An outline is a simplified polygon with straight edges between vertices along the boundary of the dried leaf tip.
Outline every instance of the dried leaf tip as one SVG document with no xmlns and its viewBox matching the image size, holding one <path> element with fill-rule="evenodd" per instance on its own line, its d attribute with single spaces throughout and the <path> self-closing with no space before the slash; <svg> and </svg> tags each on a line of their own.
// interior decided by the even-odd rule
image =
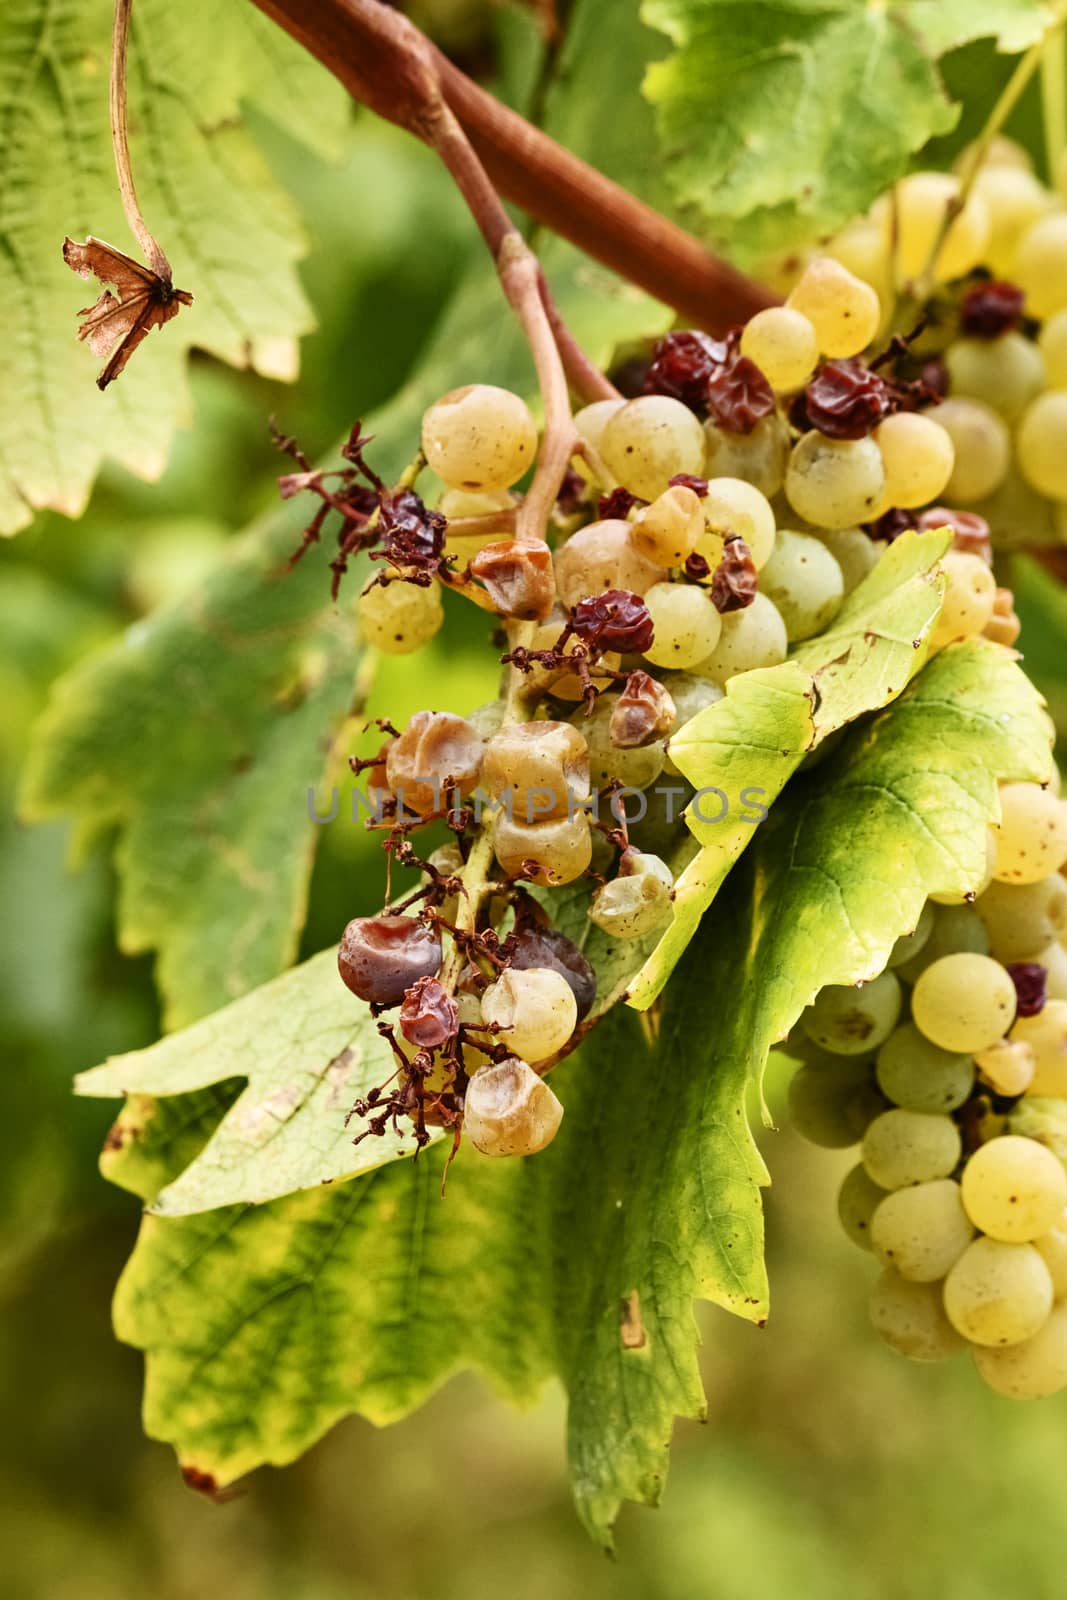
<svg viewBox="0 0 1067 1600">
<path fill-rule="evenodd" d="M 83 244 L 66 237 L 62 252 L 67 265 L 85 279 L 94 275 L 103 285 L 112 285 L 117 293 L 105 287 L 95 303 L 77 313 L 82 319 L 78 332 L 79 339 L 87 341 L 94 354 L 108 358 L 96 381 L 101 391 L 122 373 L 131 355 L 153 328 L 162 326 L 176 315 L 182 305 L 192 304 L 192 293 L 175 288 L 170 278 L 161 275 L 108 244 L 89 235 Z"/>
</svg>

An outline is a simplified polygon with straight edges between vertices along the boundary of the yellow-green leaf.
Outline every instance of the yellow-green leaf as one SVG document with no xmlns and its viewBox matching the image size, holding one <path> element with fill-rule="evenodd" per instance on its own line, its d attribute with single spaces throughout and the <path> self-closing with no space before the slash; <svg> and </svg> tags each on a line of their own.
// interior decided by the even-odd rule
<svg viewBox="0 0 1067 1600">
<path fill-rule="evenodd" d="M 153 1211 L 172 1216 L 212 1210 L 239 1201 L 257 1203 L 356 1174 L 415 1151 L 413 1138 L 399 1138 L 391 1131 L 353 1143 L 361 1124 L 346 1129 L 345 1118 L 355 1099 L 392 1076 L 396 1063 L 366 1006 L 343 988 L 334 950 L 311 959 L 218 1012 L 145 1049 L 120 1056 L 77 1078 L 78 1093 L 94 1096 L 181 1096 L 235 1079 L 247 1079 L 247 1085 L 190 1165 L 154 1198 Z"/>
<path fill-rule="evenodd" d="M 892 544 L 869 575 L 847 600 L 828 631 L 794 650 L 790 662 L 732 679 L 724 699 L 700 712 L 671 741 L 671 758 L 699 793 L 684 815 L 701 848 L 676 881 L 671 923 L 629 987 L 628 1002 L 643 1010 L 655 999 L 732 866 L 801 762 L 828 736 L 862 714 L 880 708 L 900 693 L 922 661 L 922 648 L 940 608 L 944 582 L 936 567 L 952 538 L 947 532 L 907 533 Z"/>
</svg>

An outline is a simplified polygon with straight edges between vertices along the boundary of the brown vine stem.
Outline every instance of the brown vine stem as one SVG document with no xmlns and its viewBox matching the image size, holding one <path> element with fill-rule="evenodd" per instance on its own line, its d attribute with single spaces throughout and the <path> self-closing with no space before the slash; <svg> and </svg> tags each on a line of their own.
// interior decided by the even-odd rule
<svg viewBox="0 0 1067 1600">
<path fill-rule="evenodd" d="M 378 0 L 251 0 L 334 73 L 354 97 L 380 115 L 425 139 L 422 121 L 429 89 L 442 97 L 459 121 L 495 190 L 552 231 L 669 306 L 689 322 L 719 334 L 779 299 L 775 294 L 709 253 L 693 236 L 621 188 L 476 85 L 442 55 L 407 19 Z"/>
<path fill-rule="evenodd" d="M 146 223 L 137 197 L 132 171 L 128 140 L 127 63 L 132 0 L 115 0 L 109 94 L 110 119 L 113 149 L 120 194 L 127 222 L 153 272 L 168 284 L 172 282 L 172 271 L 168 258 Z"/>
<path fill-rule="evenodd" d="M 573 389 L 588 403 L 606 399 L 613 400 L 622 398 L 617 389 L 584 352 L 560 315 L 547 283 L 543 270 L 539 266 L 539 288 L 543 305 L 568 378 Z"/>
</svg>

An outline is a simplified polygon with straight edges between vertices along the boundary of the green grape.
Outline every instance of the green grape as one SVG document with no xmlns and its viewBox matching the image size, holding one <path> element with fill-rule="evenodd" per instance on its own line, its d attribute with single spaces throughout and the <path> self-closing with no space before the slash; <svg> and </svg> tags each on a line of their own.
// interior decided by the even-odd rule
<svg viewBox="0 0 1067 1600">
<path fill-rule="evenodd" d="M 1067 806 L 1055 793 L 1036 784 L 1022 782 L 1001 785 L 999 792 L 1001 819 L 996 829 L 997 858 L 994 876 L 998 882 L 1016 884 L 1034 884 L 1060 869 L 1067 861 Z"/>
<path fill-rule="evenodd" d="M 828 548 L 841 569 L 845 596 L 851 594 L 876 566 L 886 547 L 883 543 L 874 540 L 860 527 L 841 529 L 812 528 L 808 531 Z"/>
<path fill-rule="evenodd" d="M 584 707 L 575 713 L 572 720 L 585 737 L 588 746 L 591 784 L 595 793 L 603 792 L 616 777 L 627 789 L 646 790 L 662 773 L 666 757 L 664 744 L 659 742 L 637 747 L 621 747 L 614 744 L 611 735 L 612 716 L 619 697 L 613 693 L 600 693 L 592 716 L 587 716 Z"/>
<path fill-rule="evenodd" d="M 367 645 L 387 655 L 406 655 L 418 650 L 438 632 L 443 622 L 443 611 L 439 586 L 435 583 L 423 587 L 397 579 L 384 586 L 377 584 L 364 590 L 357 603 L 357 613 L 361 634 Z"/>
<path fill-rule="evenodd" d="M 883 312 L 878 327 L 883 328 L 886 307 L 891 307 L 894 299 L 893 273 L 884 232 L 879 222 L 871 216 L 860 216 L 845 226 L 826 246 L 827 253 L 853 274 L 872 287 L 878 295 Z"/>
<path fill-rule="evenodd" d="M 741 353 L 756 363 L 775 390 L 788 393 L 802 388 L 811 376 L 817 363 L 819 350 L 815 327 L 808 317 L 795 308 L 774 306 L 757 312 L 743 328 L 740 344 Z"/>
<path fill-rule="evenodd" d="M 530 824 L 501 815 L 496 820 L 493 842 L 497 859 L 504 872 L 512 876 L 520 875 L 531 862 L 537 869 L 531 881 L 550 887 L 568 883 L 579 877 L 588 869 L 592 856 L 592 843 L 588 818 L 581 812 L 571 818 L 561 818 Z"/>
<path fill-rule="evenodd" d="M 564 606 L 572 607 L 588 596 L 612 589 L 624 589 L 641 597 L 654 585 L 666 579 L 666 570 L 649 559 L 636 544 L 632 524 L 620 519 L 610 519 L 591 523 L 575 532 L 554 554 L 557 591 Z"/>
<path fill-rule="evenodd" d="M 668 488 L 671 478 L 678 474 L 703 475 L 705 452 L 702 426 L 693 413 L 679 401 L 663 395 L 643 395 L 627 402 L 609 417 L 601 435 L 600 452 L 607 467 L 624 487 L 647 501 L 653 501 Z"/>
<path fill-rule="evenodd" d="M 926 413 L 949 433 L 954 449 L 954 468 L 945 489 L 946 504 L 966 506 L 990 497 L 1005 480 L 1011 460 L 1011 440 L 1006 424 L 996 412 L 980 401 L 967 398 L 949 398 Z"/>
<path fill-rule="evenodd" d="M 957 1331 L 974 1344 L 984 1346 L 1012 1345 L 1033 1337 L 1047 1321 L 1053 1305 L 1052 1277 L 1041 1255 L 1028 1243 L 1011 1243 L 984 1237 L 974 1240 L 961 1255 L 947 1276 L 943 1289 L 945 1312 Z"/>
<path fill-rule="evenodd" d="M 687 669 L 706 659 L 718 643 L 722 629 L 722 618 L 705 590 L 695 584 L 665 582 L 651 586 L 643 598 L 652 618 L 654 633 L 652 645 L 644 652 L 645 659 L 657 666 Z"/>
<path fill-rule="evenodd" d="M 1053 1285 L 1054 1294 L 1057 1301 L 1067 1298 L 1067 1214 L 1057 1220 L 1057 1224 L 1046 1233 L 1032 1241 L 1035 1248 L 1041 1256 L 1049 1270 Z"/>
<path fill-rule="evenodd" d="M 975 1230 L 963 1206 L 959 1184 L 950 1179 L 940 1179 L 900 1189 L 885 1196 L 874 1213 L 870 1229 L 873 1251 L 883 1265 L 893 1267 L 908 1281 L 931 1283 L 944 1279 L 973 1238 Z"/>
<path fill-rule="evenodd" d="M 950 209 L 959 205 L 962 197 L 960 181 L 954 174 L 928 171 L 911 174 L 896 185 L 893 205 L 886 196 L 875 208 L 883 224 L 888 245 L 894 249 L 900 279 L 916 280 L 925 270 L 936 245 L 941 241 L 934 264 L 934 281 L 944 283 L 968 273 L 982 261 L 992 227 L 985 201 L 972 190 L 942 239 L 942 230 Z"/>
<path fill-rule="evenodd" d="M 1044 323 L 1038 337 L 1038 349 L 1043 359 L 1047 387 L 1051 390 L 1067 389 L 1067 308 L 1056 313 Z"/>
<path fill-rule="evenodd" d="M 987 932 L 989 952 L 999 961 L 1005 964 L 1038 959 L 1038 953 L 1067 933 L 1067 881 L 1057 872 L 1032 883 L 991 882 L 976 902 L 975 908 Z"/>
<path fill-rule="evenodd" d="M 1067 1203 L 1067 1174 L 1057 1156 L 1033 1139 L 1015 1135 L 1005 1135 L 991 1139 L 971 1155 L 963 1172 L 962 1187 L 963 1202 L 968 1215 L 977 1228 L 989 1237 L 1011 1243 L 1029 1243 L 1048 1232 L 1062 1216 Z"/>
<path fill-rule="evenodd" d="M 886 1196 L 886 1192 L 870 1178 L 862 1164 L 858 1164 L 850 1170 L 842 1182 L 838 1198 L 838 1214 L 842 1227 L 849 1239 L 861 1249 L 871 1252 L 871 1221 L 878 1206 Z"/>
<path fill-rule="evenodd" d="M 593 402 L 580 409 L 574 416 L 574 426 L 578 436 L 599 453 L 605 428 L 608 422 L 625 404 L 625 400 L 612 398 Z M 588 468 L 578 456 L 576 463 L 578 470 L 589 476 Z"/>
<path fill-rule="evenodd" d="M 509 490 L 501 489 L 485 492 L 479 492 L 457 489 L 445 489 L 437 506 L 449 521 L 445 541 L 445 554 L 455 557 L 457 569 L 461 571 L 486 544 L 512 537 L 507 516 L 502 517 L 499 528 L 474 535 L 453 532 L 452 524 L 459 519 L 488 516 L 500 512 L 512 512 L 516 503 Z"/>
<path fill-rule="evenodd" d="M 714 651 L 693 669 L 723 686 L 738 673 L 781 664 L 788 652 L 788 640 L 784 623 L 776 607 L 765 595 L 757 593 L 749 606 L 723 615 L 720 639 Z"/>
<path fill-rule="evenodd" d="M 1028 1090 L 1033 1095 L 1067 1098 L 1067 1001 L 1049 999 L 1040 1012 L 1033 1016 L 1018 1018 L 1011 1032 L 1011 1040 L 1029 1045 L 1034 1055 L 1034 1072 Z"/>
<path fill-rule="evenodd" d="M 985 201 L 990 219 L 990 234 L 985 253 L 985 263 L 998 277 L 1012 277 L 1019 240 L 1030 226 L 1049 211 L 1053 203 L 1052 196 L 1028 169 L 1016 166 L 990 164 L 987 156 L 974 177 L 974 190 Z"/>
<path fill-rule="evenodd" d="M 1067 1002 L 1067 948 L 1055 941 L 1036 954 L 1035 958 L 1046 970 L 1046 991 L 1049 999 Z"/>
<path fill-rule="evenodd" d="M 1016 993 L 1011 977 L 1001 965 L 989 957 L 966 953 L 945 956 L 927 967 L 918 980 L 912 993 L 912 1008 L 915 1024 L 925 1037 L 946 1051 L 975 1054 L 1006 1035 L 1015 1015 Z"/>
<path fill-rule="evenodd" d="M 512 1057 L 497 1064 L 485 1067 L 475 1073 L 466 1089 L 463 1129 L 474 1148 L 484 1154 L 496 1157 L 530 1155 L 544 1149 L 556 1135 L 563 1115 L 563 1106 L 549 1086 L 522 1060 Z"/>
<path fill-rule="evenodd" d="M 800 1025 L 805 1034 L 821 1048 L 840 1055 L 858 1055 L 868 1053 L 882 1045 L 896 1026 L 902 1002 L 901 987 L 894 973 L 884 972 L 870 982 L 855 986 L 825 986 L 800 1018 Z"/>
<path fill-rule="evenodd" d="M 508 968 L 482 994 L 482 1016 L 485 1023 L 501 1030 L 500 1041 L 527 1061 L 543 1061 L 568 1044 L 577 1022 L 577 1005 L 572 987 L 558 971 L 545 967 Z"/>
<path fill-rule="evenodd" d="M 701 503 L 705 526 L 697 544 L 697 550 L 706 560 L 712 573 L 723 557 L 725 541 L 728 537 L 739 536 L 746 542 L 757 570 L 765 567 L 775 547 L 776 525 L 774 513 L 765 494 L 753 485 L 738 478 L 718 477 L 709 481 L 707 492 Z"/>
<path fill-rule="evenodd" d="M 1017 141 L 1000 133 L 987 142 L 971 141 L 959 152 L 952 165 L 955 172 L 968 171 L 976 158 L 980 158 L 979 177 L 986 171 L 1007 168 L 1032 173 L 1033 162 L 1029 152 Z"/>
<path fill-rule="evenodd" d="M 885 505 L 908 509 L 926 505 L 940 496 L 952 474 L 954 465 L 954 448 L 948 432 L 929 416 L 913 412 L 898 412 L 886 418 L 874 431 L 873 437 L 880 451 L 885 475 Z"/>
<path fill-rule="evenodd" d="M 740 434 L 721 428 L 710 418 L 704 425 L 706 456 L 705 477 L 714 481 L 725 477 L 746 481 L 769 499 L 779 492 L 784 482 L 790 447 L 789 425 L 775 412 L 762 418 L 748 434 Z"/>
<path fill-rule="evenodd" d="M 690 672 L 674 672 L 663 675 L 662 683 L 669 692 L 676 709 L 676 718 L 672 728 L 672 733 L 677 731 L 708 706 L 719 702 L 724 697 L 723 690 L 709 679 Z"/>
<path fill-rule="evenodd" d="M 975 1055 L 975 1065 L 983 1081 L 988 1083 L 998 1094 L 1013 1097 L 1024 1094 L 1032 1082 L 1035 1068 L 1034 1051 L 1028 1043 L 1004 1038 Z"/>
<path fill-rule="evenodd" d="M 510 724 L 500 729 L 488 742 L 483 760 L 482 783 L 491 796 L 506 800 L 514 820 L 527 823 L 567 815 L 588 801 L 590 792 L 588 748 L 581 732 L 569 722 L 538 721 Z"/>
<path fill-rule="evenodd" d="M 482 1027 L 483 1021 L 480 996 L 460 988 L 454 997 L 459 1024 L 477 1029 Z M 481 1068 L 491 1064 L 491 1058 L 483 1046 L 485 1042 L 480 1034 L 464 1041 L 461 1050 L 463 1065 L 471 1076 Z"/>
<path fill-rule="evenodd" d="M 1038 219 L 1023 233 L 1018 242 L 1011 279 L 1025 292 L 1027 314 L 1042 320 L 1067 306 L 1067 215 L 1058 211 Z"/>
<path fill-rule="evenodd" d="M 844 597 L 844 580 L 839 566 L 828 548 L 816 538 L 787 529 L 779 529 L 773 552 L 760 577 L 760 589 L 776 606 L 785 624 L 788 639 L 793 642 L 810 638 L 824 631 L 839 610 Z"/>
<path fill-rule="evenodd" d="M 989 526 L 994 547 L 1008 549 L 1031 546 L 1035 543 L 1054 543 L 1067 536 L 1061 533 L 1059 524 L 1067 510 L 1067 504 L 1047 500 L 1027 483 L 1014 462 L 1009 467 L 1001 483 L 991 496 L 974 503 L 971 508 L 985 519 Z"/>
<path fill-rule="evenodd" d="M 787 306 L 807 318 L 813 326 L 819 348 L 827 357 L 842 358 L 858 355 L 875 337 L 881 318 L 881 308 L 878 296 L 872 287 L 831 257 L 825 256 L 811 260 L 787 300 Z"/>
<path fill-rule="evenodd" d="M 841 440 L 828 438 L 813 430 L 802 436 L 792 450 L 786 475 L 785 492 L 791 506 L 805 521 L 836 530 L 877 518 L 884 506 L 885 472 L 877 443 L 871 438 Z"/>
<path fill-rule="evenodd" d="M 965 1341 L 952 1326 L 945 1315 L 940 1288 L 937 1284 L 911 1282 L 889 1267 L 883 1273 L 874 1288 L 869 1304 L 871 1322 L 877 1334 L 893 1350 L 913 1361 L 932 1362 L 949 1358 L 965 1349 Z"/>
<path fill-rule="evenodd" d="M 1054 1306 L 1044 1325 L 1031 1338 L 1004 1348 L 976 1348 L 974 1352 L 975 1365 L 984 1382 L 999 1394 L 1016 1399 L 1047 1398 L 1067 1388 L 1067 1305 Z"/>
<path fill-rule="evenodd" d="M 632 537 L 635 548 L 650 561 L 667 568 L 683 566 L 704 533 L 704 514 L 700 499 L 692 489 L 682 485 L 674 485 L 637 513 L 632 524 Z"/>
<path fill-rule="evenodd" d="M 964 952 L 979 954 L 989 954 L 989 941 L 981 918 L 973 905 L 965 903 L 957 905 L 935 905 L 932 931 L 919 954 L 902 963 L 896 970 L 907 983 L 914 984 L 925 969 L 944 956 Z"/>
<path fill-rule="evenodd" d="M 675 721 L 671 730 L 672 735 L 682 728 L 701 711 L 725 698 L 723 689 L 711 680 L 694 673 L 669 673 L 664 676 L 663 682 L 675 704 L 676 714 Z M 668 741 L 664 771 L 672 775 L 681 775 L 670 755 L 670 746 Z"/>
<path fill-rule="evenodd" d="M 790 1121 L 798 1134 L 810 1143 L 825 1148 L 846 1148 L 857 1145 L 870 1121 L 879 1114 L 884 1104 L 873 1085 L 869 1061 L 838 1057 L 802 1065 L 790 1081 L 788 1100 Z"/>
<path fill-rule="evenodd" d="M 995 411 L 1011 426 L 1017 421 L 1028 405 L 1045 386 L 1045 362 L 1038 346 L 1020 333 L 1010 331 L 992 340 L 983 338 L 961 338 L 949 346 L 944 357 L 949 373 L 952 394 L 981 401 Z"/>
<path fill-rule="evenodd" d="M 639 938 L 661 925 L 670 915 L 673 878 L 669 868 L 658 856 L 631 849 L 624 852 L 617 877 L 602 885 L 593 897 L 589 912 L 590 920 L 611 937 L 625 940 Z"/>
<path fill-rule="evenodd" d="M 1027 408 L 1020 421 L 1016 438 L 1016 457 L 1020 471 L 1028 483 L 1041 494 L 1059 502 L 1067 501 L 1067 390 L 1049 390 L 1035 399 Z"/>
<path fill-rule="evenodd" d="M 536 428 L 528 407 L 517 394 L 489 384 L 475 384 L 453 390 L 429 407 L 422 420 L 422 445 L 429 467 L 451 488 L 479 491 L 510 488 L 534 462 L 537 448 Z"/>
<path fill-rule="evenodd" d="M 925 948 L 933 932 L 935 923 L 935 908 L 928 900 L 923 906 L 915 927 L 912 931 L 899 937 L 894 944 L 887 961 L 887 968 L 897 969 L 914 960 Z"/>
<path fill-rule="evenodd" d="M 924 1037 L 910 1020 L 896 1028 L 880 1049 L 877 1060 L 877 1081 L 883 1093 L 895 1106 L 926 1113 L 951 1112 L 963 1104 L 970 1094 L 974 1081 L 974 1068 L 971 1056 L 943 1051 Z"/>
<path fill-rule="evenodd" d="M 892 1190 L 949 1177 L 958 1164 L 962 1148 L 959 1130 L 949 1115 L 921 1113 L 893 1107 L 873 1120 L 864 1134 L 862 1150 L 863 1163 L 871 1178 L 885 1189 Z"/>
<path fill-rule="evenodd" d="M 941 612 L 930 639 L 929 648 L 931 655 L 947 645 L 980 634 L 992 618 L 996 595 L 996 581 L 988 564 L 979 555 L 951 549 L 942 560 L 941 566 L 948 580 Z"/>
</svg>

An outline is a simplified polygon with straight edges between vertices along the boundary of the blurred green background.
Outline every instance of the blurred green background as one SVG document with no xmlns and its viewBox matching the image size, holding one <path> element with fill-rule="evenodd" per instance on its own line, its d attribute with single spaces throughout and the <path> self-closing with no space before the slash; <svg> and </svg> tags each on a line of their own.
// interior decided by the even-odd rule
<svg viewBox="0 0 1067 1600">
<path fill-rule="evenodd" d="M 150 964 L 115 952 L 111 839 L 78 840 L 76 825 L 22 829 L 6 807 L 0 830 L 0 1002 L 9 1094 L 0 1132 L 0 1379 L 5 1425 L 0 1446 L 0 1537 L 5 1592 L 24 1600 L 203 1600 L 308 1600 L 573 1596 L 736 1597 L 1049 1597 L 1063 1594 L 1062 1476 L 1067 1399 L 1017 1408 L 981 1388 L 965 1364 L 925 1370 L 884 1352 L 866 1326 L 865 1295 L 874 1270 L 837 1229 L 834 1190 L 854 1155 L 811 1151 L 786 1130 L 763 1139 L 776 1184 L 767 1201 L 774 1316 L 762 1333 L 714 1311 L 702 1315 L 709 1424 L 679 1425 L 666 1505 L 658 1513 L 624 1512 L 615 1566 L 588 1544 L 570 1509 L 563 1456 L 563 1398 L 553 1391 L 532 1414 L 515 1416 L 472 1380 L 454 1382 L 420 1414 L 384 1434 L 349 1420 L 288 1471 L 260 1471 L 229 1504 L 212 1505 L 183 1487 L 169 1450 L 144 1440 L 139 1426 L 140 1358 L 112 1340 L 109 1295 L 138 1228 L 137 1202 L 100 1181 L 94 1165 L 113 1107 L 69 1098 L 72 1074 L 159 1032 Z M 468 245 L 468 223 L 428 156 L 401 137 L 363 118 L 342 168 L 326 168 L 266 129 L 275 168 L 301 197 L 316 245 L 303 273 L 323 329 L 305 343 L 302 380 L 291 390 L 199 360 L 193 367 L 194 417 L 159 485 L 108 473 L 82 522 L 46 516 L 0 552 L 0 781 L 10 800 L 31 726 L 53 680 L 86 653 L 195 581 L 246 524 L 274 503 L 278 464 L 264 426 L 270 412 L 316 456 L 402 382 L 446 301 Z M 388 666 L 369 709 L 402 719 L 423 702 L 432 675 L 434 703 L 464 711 L 495 692 L 483 627 L 453 612 L 430 657 Z M 362 835 L 342 823 L 324 830 L 304 948 L 331 943 L 346 918 L 380 904 L 378 859 Z M 1050 690 L 1063 670 L 1055 600 L 1031 573 L 1026 627 Z"/>
</svg>

